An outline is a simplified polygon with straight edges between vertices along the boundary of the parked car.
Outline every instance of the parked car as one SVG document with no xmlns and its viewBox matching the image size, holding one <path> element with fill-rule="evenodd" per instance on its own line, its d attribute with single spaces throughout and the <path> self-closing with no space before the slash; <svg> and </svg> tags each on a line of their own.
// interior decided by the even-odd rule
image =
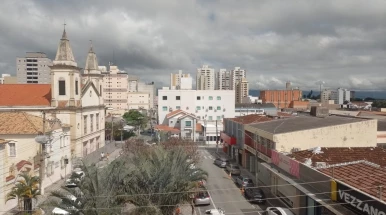
<svg viewBox="0 0 386 215">
<path fill-rule="evenodd" d="M 194 203 L 196 205 L 210 205 L 211 203 L 210 195 L 209 195 L 208 191 L 204 190 L 201 190 L 203 191 L 199 191 L 195 196 Z"/>
<path fill-rule="evenodd" d="M 262 215 L 294 215 L 294 213 L 287 208 L 275 207 L 269 207 L 265 210 L 267 211 L 264 211 Z"/>
<path fill-rule="evenodd" d="M 226 158 L 217 158 L 216 160 L 215 158 L 214 164 L 222 168 L 225 168 L 228 163 L 229 165 L 229 160 Z"/>
<path fill-rule="evenodd" d="M 250 201 L 248 202 L 259 204 L 265 204 L 266 200 L 266 198 L 264 192 L 259 188 L 246 188 L 244 194 L 246 199 Z"/>
<path fill-rule="evenodd" d="M 239 175 L 236 179 L 236 184 L 240 187 L 252 187 L 254 186 L 253 181 L 253 180 L 245 176 L 240 175 L 240 177 Z"/>
<path fill-rule="evenodd" d="M 220 208 L 216 209 L 213 209 L 207 210 L 206 209 L 205 214 L 216 215 L 225 215 L 225 210 L 224 210 Z"/>
<path fill-rule="evenodd" d="M 240 175 L 241 173 L 240 167 L 236 164 L 228 164 L 226 167 L 226 171 L 232 174 L 233 175 Z"/>
</svg>

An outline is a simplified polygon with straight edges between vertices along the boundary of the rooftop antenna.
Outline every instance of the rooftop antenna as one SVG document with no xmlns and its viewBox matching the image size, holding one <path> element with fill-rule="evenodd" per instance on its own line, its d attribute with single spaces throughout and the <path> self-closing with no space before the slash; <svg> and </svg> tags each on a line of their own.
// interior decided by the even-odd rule
<svg viewBox="0 0 386 215">
<path fill-rule="evenodd" d="M 115 65 L 116 64 L 115 59 L 115 50 L 113 48 L 113 64 Z"/>
<path fill-rule="evenodd" d="M 66 23 L 64 18 L 64 24 L 63 22 L 64 27 L 64 31 L 65 29 Z"/>
</svg>

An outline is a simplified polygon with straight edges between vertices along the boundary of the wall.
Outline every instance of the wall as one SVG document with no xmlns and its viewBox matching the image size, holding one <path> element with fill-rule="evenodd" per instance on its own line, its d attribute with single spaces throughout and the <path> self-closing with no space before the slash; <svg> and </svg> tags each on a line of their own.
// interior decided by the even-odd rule
<svg viewBox="0 0 386 215">
<path fill-rule="evenodd" d="M 278 134 L 274 135 L 273 140 L 276 144 L 276 150 L 283 152 L 291 152 L 292 148 L 297 148 L 302 150 L 320 146 L 327 147 L 365 147 L 376 146 L 377 138 L 377 120 L 367 120 L 365 121 L 341 125 L 332 126 L 314 129 L 300 131 L 288 133 Z"/>
<path fill-rule="evenodd" d="M 128 92 L 127 106 L 129 110 L 132 109 L 136 109 L 136 110 L 140 109 L 144 109 L 146 110 L 150 109 L 150 94 L 146 92 L 130 92 L 129 94 Z"/>
<path fill-rule="evenodd" d="M 291 101 L 300 101 L 302 97 L 302 91 L 293 89 L 295 90 L 264 90 L 260 91 L 260 99 L 261 99 L 263 103 L 272 103 L 278 108 L 288 108 L 290 104 Z"/>
</svg>

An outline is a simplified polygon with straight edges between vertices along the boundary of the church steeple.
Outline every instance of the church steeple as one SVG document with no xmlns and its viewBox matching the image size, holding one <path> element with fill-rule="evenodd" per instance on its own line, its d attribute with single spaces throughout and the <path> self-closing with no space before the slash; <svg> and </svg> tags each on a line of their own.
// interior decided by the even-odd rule
<svg viewBox="0 0 386 215">
<path fill-rule="evenodd" d="M 91 39 L 90 42 L 90 48 L 87 56 L 86 63 L 84 71 L 84 73 L 89 74 L 101 74 L 101 73 L 98 68 L 98 62 L 97 57 L 93 49 L 93 45 Z"/>
<path fill-rule="evenodd" d="M 53 60 L 53 65 L 62 65 L 73 66 L 77 67 L 77 63 L 75 61 L 73 53 L 71 48 L 70 43 L 68 39 L 65 27 L 64 28 L 63 33 L 58 47 L 56 56 L 54 62 Z M 66 25 L 65 23 L 64 26 Z"/>
</svg>

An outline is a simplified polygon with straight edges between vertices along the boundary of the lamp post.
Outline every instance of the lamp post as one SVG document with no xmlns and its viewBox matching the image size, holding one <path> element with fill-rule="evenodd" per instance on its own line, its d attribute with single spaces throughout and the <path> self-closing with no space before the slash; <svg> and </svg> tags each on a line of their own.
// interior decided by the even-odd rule
<svg viewBox="0 0 386 215">
<path fill-rule="evenodd" d="M 45 111 L 42 111 L 43 119 L 43 126 L 41 134 L 35 137 L 35 141 L 40 144 L 40 150 L 39 148 L 40 156 L 39 176 L 40 180 L 39 181 L 39 186 L 40 192 L 43 196 L 44 192 L 43 183 L 44 177 L 45 171 L 44 173 L 45 166 L 46 146 L 51 140 L 49 136 L 46 135 L 46 123 L 47 121 L 50 125 L 50 127 L 56 123 L 60 123 L 61 125 L 61 121 L 58 119 L 54 119 L 50 120 L 46 119 L 46 115 Z"/>
</svg>

